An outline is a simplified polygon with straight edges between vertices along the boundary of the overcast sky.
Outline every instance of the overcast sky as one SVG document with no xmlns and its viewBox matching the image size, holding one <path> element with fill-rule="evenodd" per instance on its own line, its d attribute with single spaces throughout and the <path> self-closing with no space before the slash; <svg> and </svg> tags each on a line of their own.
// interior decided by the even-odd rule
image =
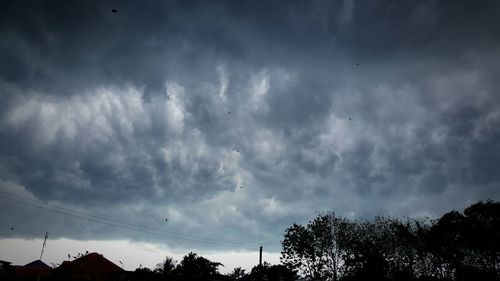
<svg viewBox="0 0 500 281">
<path fill-rule="evenodd" d="M 392 1 L 386 0 L 354 1 L 179 1 L 2 1 L 0 9 L 0 237 L 0 259 L 18 262 L 31 259 L 19 251 L 16 256 L 6 256 L 8 245 L 24 239 L 41 239 L 48 230 L 50 239 L 67 242 L 98 241 L 152 245 L 164 253 L 212 253 L 214 258 L 233 252 L 254 254 L 260 244 L 271 254 L 278 255 L 284 230 L 294 223 L 305 223 L 325 209 L 350 218 L 368 218 L 379 214 L 400 217 L 438 216 L 453 209 L 460 210 L 478 200 L 500 200 L 500 35 L 500 1 Z M 67 256 L 64 248 L 48 262 L 60 262 Z M 38 259 L 40 249 L 27 246 L 25 250 Z M 130 247 L 131 257 L 138 250 Z"/>
</svg>

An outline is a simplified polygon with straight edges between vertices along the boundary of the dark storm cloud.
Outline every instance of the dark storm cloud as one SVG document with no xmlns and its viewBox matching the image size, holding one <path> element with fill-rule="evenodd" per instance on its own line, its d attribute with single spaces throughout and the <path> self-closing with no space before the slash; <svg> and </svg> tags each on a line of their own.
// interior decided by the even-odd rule
<svg viewBox="0 0 500 281">
<path fill-rule="evenodd" d="M 371 216 L 378 212 L 393 215 L 437 215 L 480 199 L 498 199 L 500 149 L 500 102 L 497 79 L 500 69 L 495 60 L 499 55 L 500 6 L 497 1 L 367 1 L 340 1 L 274 1 L 259 4 L 254 1 L 85 2 L 7 2 L 0 10 L 0 94 L 0 179 L 3 190 L 121 220 L 134 224 L 187 233 L 199 233 L 234 242 L 236 236 L 249 243 L 279 240 L 284 228 L 295 222 L 303 222 L 320 210 L 331 209 L 346 216 Z M 38 221 L 49 221 L 55 235 L 80 239 L 111 238 L 155 239 L 148 235 L 81 222 L 42 211 L 34 216 L 29 207 L 13 203 L 1 205 L 17 215 L 1 217 L 8 224 L 23 220 L 24 237 L 34 236 Z M 2 236 L 14 235 L 8 231 L 0 230 Z"/>
</svg>

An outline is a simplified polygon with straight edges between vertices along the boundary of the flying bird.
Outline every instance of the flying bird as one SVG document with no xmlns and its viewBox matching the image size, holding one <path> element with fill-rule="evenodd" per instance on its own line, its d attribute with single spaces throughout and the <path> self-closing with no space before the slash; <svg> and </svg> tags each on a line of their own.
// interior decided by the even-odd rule
<svg viewBox="0 0 500 281">
<path fill-rule="evenodd" d="M 11 227 L 11 231 L 15 230 L 14 229 L 14 227 Z"/>
<path fill-rule="evenodd" d="M 352 120 L 350 116 L 349 119 L 350 120 Z"/>
<path fill-rule="evenodd" d="M 117 10 L 116 9 L 112 9 L 112 13 L 117 13 Z"/>
<path fill-rule="evenodd" d="M 168 221 L 168 218 L 166 218 L 165 221 Z"/>
</svg>

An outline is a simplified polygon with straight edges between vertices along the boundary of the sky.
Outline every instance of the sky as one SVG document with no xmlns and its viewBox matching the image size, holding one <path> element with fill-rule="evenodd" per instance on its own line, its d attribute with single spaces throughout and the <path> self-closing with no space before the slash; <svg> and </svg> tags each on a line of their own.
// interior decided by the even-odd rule
<svg viewBox="0 0 500 281">
<path fill-rule="evenodd" d="M 45 262 L 56 264 L 79 252 L 96 251 L 132 270 L 140 264 L 152 268 L 168 255 L 178 259 L 192 251 L 225 264 L 225 272 L 238 265 L 248 269 L 257 264 L 259 245 L 264 247 L 264 259 L 278 264 L 283 233 L 294 223 L 304 224 L 325 210 L 353 219 L 382 215 L 396 217 L 437 217 L 450 210 L 460 210 L 480 200 L 500 200 L 500 96 L 499 90 L 500 64 L 500 1 L 449 0 L 395 1 L 386 0 L 240 1 L 11 1 L 0 3 L 0 225 L 0 259 L 20 264 L 39 258 L 43 236 L 49 231 Z"/>
</svg>

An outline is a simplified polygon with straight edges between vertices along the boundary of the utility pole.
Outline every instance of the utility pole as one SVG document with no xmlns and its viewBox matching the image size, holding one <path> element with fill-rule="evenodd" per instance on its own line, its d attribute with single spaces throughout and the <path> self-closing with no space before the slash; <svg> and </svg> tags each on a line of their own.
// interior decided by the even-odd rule
<svg viewBox="0 0 500 281">
<path fill-rule="evenodd" d="M 48 236 L 48 232 L 47 231 L 44 238 L 44 242 L 43 243 L 41 252 L 39 260 L 41 261 L 42 259 L 43 254 L 45 246 L 46 246 L 46 244 Z"/>
<path fill-rule="evenodd" d="M 263 248 L 264 247 L 260 246 L 259 259 L 259 267 L 263 266 L 262 265 L 262 252 Z"/>
</svg>

